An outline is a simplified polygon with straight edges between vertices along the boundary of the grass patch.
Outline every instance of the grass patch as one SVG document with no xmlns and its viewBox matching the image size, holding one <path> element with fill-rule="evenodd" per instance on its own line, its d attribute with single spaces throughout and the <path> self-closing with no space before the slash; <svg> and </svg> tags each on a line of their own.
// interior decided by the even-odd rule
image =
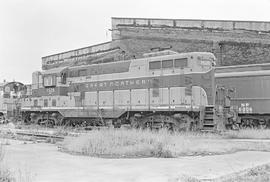
<svg viewBox="0 0 270 182">
<path fill-rule="evenodd" d="M 66 137 L 63 143 L 63 147 L 68 151 L 85 155 L 95 156 L 110 157 L 131 157 L 142 156 L 147 157 L 156 156 L 171 157 L 171 154 L 165 148 L 164 144 L 167 143 L 168 135 L 164 132 L 162 136 L 159 136 L 155 133 L 147 131 L 135 130 L 120 130 L 107 129 L 103 130 L 94 130 L 89 133 L 75 138 L 71 137 Z"/>
<path fill-rule="evenodd" d="M 0 144 L 0 181 L 3 182 L 11 182 L 13 180 L 9 171 L 10 170 L 8 170 L 4 167 L 2 163 L 3 163 L 4 153 L 4 152 L 1 142 Z"/>
<path fill-rule="evenodd" d="M 5 141 L 0 141 L 0 182 L 30 182 L 34 180 L 33 175 L 31 175 L 31 172 L 27 171 L 24 169 L 19 169 L 15 171 L 12 171 L 6 168 L 7 167 L 3 164 L 3 160 L 4 158 L 5 152 L 3 148 L 4 145 L 10 145 L 10 143 L 5 143 Z"/>
<path fill-rule="evenodd" d="M 224 182 L 260 182 L 269 182 L 270 180 L 270 164 L 266 165 L 254 168 L 241 173 L 242 174 L 238 174 L 223 178 L 217 180 L 215 181 Z"/>
<path fill-rule="evenodd" d="M 246 129 L 237 131 L 231 130 L 229 130 L 223 133 L 224 136 L 228 138 L 237 139 L 270 139 L 270 129 Z"/>
<path fill-rule="evenodd" d="M 11 176 L 9 171 L 1 166 L 0 167 L 0 181 L 3 182 L 11 182 L 12 181 Z"/>
<path fill-rule="evenodd" d="M 199 155 L 209 155 L 229 153 L 246 150 L 263 151 L 270 151 L 270 145 L 266 142 L 232 142 L 227 140 L 223 140 L 225 136 L 211 133 L 186 132 L 182 133 L 171 133 L 165 130 L 158 131 L 140 130 L 126 130 L 122 129 L 118 130 L 110 129 L 106 129 L 102 130 L 95 130 L 77 137 L 66 137 L 62 145 L 62 150 L 67 152 L 91 156 L 104 157 L 111 157 L 115 158 L 120 157 L 169 157 L 169 158 L 182 156 Z"/>
<path fill-rule="evenodd" d="M 168 180 L 170 182 L 202 182 L 200 180 L 195 178 L 196 177 L 186 176 L 188 175 L 183 175 L 177 178 Z"/>
</svg>

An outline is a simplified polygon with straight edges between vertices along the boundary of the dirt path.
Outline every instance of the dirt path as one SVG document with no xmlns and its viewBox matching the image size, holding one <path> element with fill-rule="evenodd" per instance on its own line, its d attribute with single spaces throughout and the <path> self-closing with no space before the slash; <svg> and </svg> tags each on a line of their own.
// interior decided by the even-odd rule
<svg viewBox="0 0 270 182">
<path fill-rule="evenodd" d="M 121 182 L 133 181 L 134 182 L 151 181 L 155 182 L 162 181 L 173 181 L 182 175 L 186 175 L 198 178 L 199 179 L 213 179 L 221 176 L 267 163 L 270 163 L 270 152 L 239 152 L 232 154 L 213 156 L 182 157 L 175 159 L 159 159 L 155 158 L 135 159 L 107 159 L 93 158 L 82 156 L 75 156 L 57 151 L 57 147 L 54 145 L 41 143 L 39 144 L 25 144 L 17 141 L 3 147 L 5 148 L 5 162 L 10 169 L 27 175 L 32 176 L 33 181 L 44 182 L 83 182 L 87 181 L 96 182 L 108 182 L 112 181 Z"/>
</svg>

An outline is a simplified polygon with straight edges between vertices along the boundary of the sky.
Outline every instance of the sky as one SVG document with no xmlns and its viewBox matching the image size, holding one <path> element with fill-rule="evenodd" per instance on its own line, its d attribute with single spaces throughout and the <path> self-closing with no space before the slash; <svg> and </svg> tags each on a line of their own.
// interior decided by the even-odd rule
<svg viewBox="0 0 270 182">
<path fill-rule="evenodd" d="M 19 81 L 26 84 L 31 83 L 32 72 L 41 70 L 41 57 L 104 42 L 111 40 L 109 28 L 111 28 L 111 17 L 156 18 L 187 19 L 206 19 L 229 20 L 241 20 L 270 21 L 270 0 L 110 0 L 27 0 L 0 0 L 0 82 L 7 81 Z"/>
</svg>

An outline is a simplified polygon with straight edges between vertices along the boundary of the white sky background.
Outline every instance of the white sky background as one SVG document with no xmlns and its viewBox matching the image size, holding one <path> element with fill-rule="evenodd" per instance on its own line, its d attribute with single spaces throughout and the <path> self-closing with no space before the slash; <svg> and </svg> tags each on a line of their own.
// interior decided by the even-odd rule
<svg viewBox="0 0 270 182">
<path fill-rule="evenodd" d="M 31 76 L 34 71 L 41 70 L 41 57 L 53 54 L 96 44 L 111 40 L 110 33 L 108 30 L 111 26 L 111 17 L 129 17 L 152 18 L 192 19 L 243 20 L 270 21 L 270 0 L 110 0 L 34 0 L 0 0 L 0 83 L 5 79 L 10 82 L 14 80 L 26 83 L 31 83 Z"/>
</svg>

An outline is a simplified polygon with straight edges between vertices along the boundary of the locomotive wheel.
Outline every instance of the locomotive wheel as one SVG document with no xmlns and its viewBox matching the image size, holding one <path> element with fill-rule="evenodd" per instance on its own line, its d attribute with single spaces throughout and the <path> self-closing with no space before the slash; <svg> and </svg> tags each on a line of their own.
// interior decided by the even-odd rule
<svg viewBox="0 0 270 182">
<path fill-rule="evenodd" d="M 241 129 L 254 128 L 259 129 L 263 129 L 267 128 L 267 124 L 266 120 L 262 119 L 245 118 L 244 118 L 241 120 L 240 127 Z"/>
<path fill-rule="evenodd" d="M 156 130 L 164 128 L 173 131 L 192 131 L 196 129 L 196 124 L 195 119 L 191 118 L 189 115 L 185 114 L 183 116 L 182 114 L 179 118 L 175 118 L 171 116 L 163 115 L 153 115 L 140 118 L 132 117 L 130 119 L 130 123 L 132 128 L 138 128 L 145 129 L 147 128 Z"/>
<path fill-rule="evenodd" d="M 79 128 L 84 128 L 92 126 L 104 126 L 108 125 L 110 126 L 112 122 L 111 123 L 111 119 L 106 120 L 104 119 L 102 120 L 98 118 L 65 118 L 61 120 L 61 125 L 65 127 L 67 126 Z"/>
<path fill-rule="evenodd" d="M 179 125 L 180 128 L 178 129 L 181 131 L 192 131 L 196 129 L 196 125 L 195 127 L 196 124 L 195 119 L 194 119 L 188 115 L 187 114 L 183 114 L 185 115 L 182 115 Z"/>
<path fill-rule="evenodd" d="M 31 124 L 31 119 L 29 114 L 23 114 L 23 120 L 24 124 Z"/>
<path fill-rule="evenodd" d="M 114 119 L 112 123 L 113 127 L 116 128 L 120 128 L 122 123 L 122 120 L 120 119 Z M 106 122 L 105 121 L 105 123 L 106 123 Z M 105 124 L 104 123 L 104 125 L 105 125 Z"/>
<path fill-rule="evenodd" d="M 266 128 L 270 128 L 270 119 L 266 119 Z"/>
<path fill-rule="evenodd" d="M 241 121 L 240 128 L 243 129 L 249 128 L 253 128 L 252 123 L 253 122 L 249 120 L 251 119 L 242 119 Z"/>
<path fill-rule="evenodd" d="M 55 124 L 55 121 L 52 119 L 39 119 L 38 122 L 39 125 L 45 126 L 51 128 L 53 128 Z"/>
<path fill-rule="evenodd" d="M 143 127 L 146 128 L 154 129 L 156 130 L 164 128 L 171 128 L 168 126 L 171 126 L 173 122 L 170 118 L 170 117 L 163 115 L 154 115 L 146 117 L 143 121 Z"/>
<path fill-rule="evenodd" d="M 259 123 L 259 129 L 266 129 L 267 127 L 267 125 L 266 120 L 260 120 Z"/>
<path fill-rule="evenodd" d="M 130 119 L 130 124 L 132 128 L 136 128 L 134 129 L 140 128 L 140 126 L 138 118 L 137 118 L 133 116 L 131 117 L 130 117 L 129 121 Z"/>
</svg>

